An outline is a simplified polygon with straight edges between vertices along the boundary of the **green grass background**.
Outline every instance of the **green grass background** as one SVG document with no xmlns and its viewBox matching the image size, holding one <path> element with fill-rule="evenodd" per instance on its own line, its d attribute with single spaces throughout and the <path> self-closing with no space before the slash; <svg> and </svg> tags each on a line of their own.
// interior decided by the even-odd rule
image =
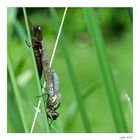
<svg viewBox="0 0 140 140">
<path fill-rule="evenodd" d="M 112 110 L 107 97 L 105 85 L 103 81 L 99 62 L 94 44 L 96 36 L 92 37 L 87 27 L 84 13 L 82 8 L 69 8 L 66 16 L 62 30 L 63 34 L 60 38 L 52 66 L 58 74 L 60 83 L 60 92 L 62 95 L 62 102 L 59 111 L 60 115 L 57 121 L 54 121 L 52 125 L 53 129 L 53 132 L 87 132 L 80 114 L 79 104 L 75 95 L 75 91 L 71 82 L 72 78 L 70 74 L 65 55 L 63 50 L 62 45 L 66 48 L 71 63 L 72 71 L 71 71 L 76 79 L 81 96 L 85 95 L 82 103 L 85 108 L 88 121 L 91 128 L 91 132 L 117 132 L 112 114 Z M 7 26 L 8 30 L 8 69 L 7 73 L 8 77 L 7 82 L 8 87 L 7 92 L 7 102 L 8 106 L 7 110 L 8 114 L 7 119 L 7 132 L 29 132 L 35 112 L 35 107 L 38 102 L 38 98 L 35 97 L 39 95 L 34 67 L 31 54 L 31 49 L 26 45 L 25 40 L 28 40 L 23 12 L 21 8 L 7 8 L 8 14 L 7 16 L 8 20 Z M 98 8 L 96 9 L 98 20 L 98 25 L 103 34 L 103 37 L 109 65 L 111 67 L 112 73 L 119 95 L 124 114 L 124 115 L 128 130 L 127 132 L 133 132 L 132 123 L 132 102 L 133 98 L 132 89 L 132 54 L 133 50 L 132 45 L 132 13 L 131 8 Z M 43 39 L 49 59 L 50 60 L 56 38 L 63 14 L 65 8 L 58 8 L 54 9 L 46 8 L 26 8 L 28 17 L 32 23 L 41 25 L 43 30 Z M 42 110 L 38 115 L 34 130 L 34 132 L 48 132 L 47 130 L 46 117 Z M 12 80 L 10 74 L 12 70 L 15 77 L 14 83 L 18 90 L 16 95 L 15 92 Z M 130 98 L 130 102 L 123 98 L 125 92 Z M 41 85 L 43 85 L 43 77 L 41 80 Z M 24 120 L 22 117 L 21 112 L 23 111 Z M 9 61 L 12 67 L 9 68 Z M 17 100 L 17 93 L 20 99 Z M 55 11 L 59 16 L 55 16 Z M 94 19 L 91 15 L 91 20 Z"/>
</svg>

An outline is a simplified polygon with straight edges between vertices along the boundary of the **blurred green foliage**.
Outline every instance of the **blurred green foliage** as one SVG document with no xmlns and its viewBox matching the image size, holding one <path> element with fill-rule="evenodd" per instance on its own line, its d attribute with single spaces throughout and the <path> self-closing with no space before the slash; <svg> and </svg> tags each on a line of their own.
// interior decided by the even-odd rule
<svg viewBox="0 0 140 140">
<path fill-rule="evenodd" d="M 73 68 L 82 92 L 86 97 L 83 98 L 87 114 L 92 128 L 92 132 L 116 132 L 116 131 L 108 101 L 106 96 L 105 89 L 101 76 L 97 58 L 95 48 L 91 47 L 93 41 L 87 28 L 82 10 L 82 8 L 69 8 L 66 16 L 62 30 L 65 37 L 66 46 L 73 66 Z M 132 100 L 133 96 L 132 91 L 132 54 L 133 50 L 132 45 L 133 38 L 132 29 L 132 8 L 97 8 L 96 10 L 99 21 L 99 25 L 101 28 L 106 45 L 107 55 L 120 96 L 120 98 L 123 108 L 129 132 L 132 132 Z M 10 58 L 18 87 L 23 109 L 29 129 L 30 129 L 35 112 L 35 108 L 38 102 L 38 98 L 35 97 L 39 95 L 37 88 L 34 69 L 30 51 L 30 47 L 29 49 L 24 40 L 28 40 L 26 32 L 26 28 L 22 8 L 8 8 L 8 21 L 7 25 L 8 31 L 8 55 Z M 58 47 L 54 59 L 52 66 L 56 71 L 59 77 L 60 83 L 60 91 L 62 95 L 62 102 L 59 111 L 60 115 L 57 121 L 53 121 L 53 132 L 84 132 L 84 129 L 77 104 L 65 61 L 64 55 L 61 49 L 60 43 L 58 43 Z M 52 20 L 55 20 L 50 13 L 49 8 L 26 8 L 29 19 L 32 23 L 41 25 L 43 32 L 43 39 L 49 59 L 50 59 L 58 31 L 55 28 Z M 7 124 L 8 132 L 24 132 L 24 130 L 19 111 L 11 80 L 8 72 L 8 78 L 7 82 L 8 86 L 7 94 L 8 108 Z M 34 132 L 45 132 L 45 121 L 46 117 L 42 112 L 38 115 L 35 127 Z M 59 20 L 59 26 L 63 15 L 64 8 L 56 8 Z M 43 77 L 41 80 L 43 86 Z M 130 100 L 126 97 L 127 94 Z"/>
</svg>

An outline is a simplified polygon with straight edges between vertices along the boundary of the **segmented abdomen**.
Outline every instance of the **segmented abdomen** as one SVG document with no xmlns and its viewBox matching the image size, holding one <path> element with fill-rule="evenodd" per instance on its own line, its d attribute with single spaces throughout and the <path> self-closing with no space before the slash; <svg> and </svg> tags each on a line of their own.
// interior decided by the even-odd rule
<svg viewBox="0 0 140 140">
<path fill-rule="evenodd" d="M 33 48 L 35 57 L 37 65 L 39 76 L 40 79 L 42 75 L 42 69 L 43 69 L 42 65 L 41 56 L 40 50 L 35 48 L 34 46 Z"/>
<path fill-rule="evenodd" d="M 42 46 L 41 50 L 42 60 L 42 64 L 44 72 L 44 76 L 46 83 L 47 90 L 49 95 L 52 96 L 54 94 L 53 87 L 52 78 L 51 69 L 49 65 L 48 59 L 46 53 L 46 49 Z"/>
</svg>

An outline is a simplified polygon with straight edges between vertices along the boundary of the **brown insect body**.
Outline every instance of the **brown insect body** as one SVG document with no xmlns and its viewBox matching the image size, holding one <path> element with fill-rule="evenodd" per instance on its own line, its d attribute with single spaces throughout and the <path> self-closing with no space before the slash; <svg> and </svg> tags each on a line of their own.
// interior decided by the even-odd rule
<svg viewBox="0 0 140 140">
<path fill-rule="evenodd" d="M 42 34 L 40 26 L 36 25 L 37 26 L 32 26 L 32 45 L 36 61 L 39 75 L 39 78 L 41 78 L 42 74 L 43 66 L 42 68 L 41 55 L 42 41 Z"/>
<path fill-rule="evenodd" d="M 54 83 L 54 70 L 51 70 L 50 66 L 49 65 L 48 59 L 46 54 L 46 50 L 43 46 L 41 50 L 42 54 L 42 64 L 44 72 L 44 75 L 46 83 L 46 87 L 48 94 L 48 96 L 46 104 L 47 110 L 47 114 L 48 118 L 50 118 L 52 120 L 56 120 L 59 115 L 58 111 L 57 113 L 56 111 L 60 105 L 61 96 L 58 94 L 57 93 L 55 90 Z"/>
<path fill-rule="evenodd" d="M 56 74 L 54 70 L 51 70 L 47 56 L 45 47 L 43 46 L 42 39 L 42 34 L 41 27 L 37 25 L 35 26 L 34 27 L 31 23 L 32 37 L 32 45 L 35 56 L 36 61 L 39 75 L 39 77 L 40 79 L 42 75 L 42 71 L 44 71 L 44 76 L 46 83 L 46 87 L 48 95 L 47 102 L 46 100 L 47 116 L 52 120 L 56 120 L 59 115 L 59 113 L 55 111 L 60 107 L 61 96 L 59 92 L 58 93 L 59 85 L 58 76 Z M 28 43 L 27 45 L 29 46 Z"/>
</svg>

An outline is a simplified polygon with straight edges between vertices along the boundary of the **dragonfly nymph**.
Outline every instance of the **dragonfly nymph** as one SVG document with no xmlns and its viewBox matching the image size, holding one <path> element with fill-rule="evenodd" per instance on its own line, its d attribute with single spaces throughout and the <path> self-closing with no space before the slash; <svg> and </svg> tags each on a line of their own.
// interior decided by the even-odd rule
<svg viewBox="0 0 140 140">
<path fill-rule="evenodd" d="M 61 94 L 58 92 L 59 88 L 59 82 L 58 77 L 55 71 L 51 69 L 51 67 L 49 65 L 49 61 L 47 56 L 45 46 L 44 48 L 42 41 L 43 43 L 42 31 L 40 26 L 39 25 L 33 26 L 31 23 L 32 35 L 32 45 L 34 52 L 34 53 L 36 60 L 39 76 L 40 79 L 42 75 L 42 71 L 44 74 L 44 78 L 46 83 L 46 87 L 45 88 L 47 91 L 48 96 L 45 105 L 46 105 L 46 109 L 47 117 L 51 120 L 50 125 L 52 121 L 57 119 L 59 115 L 59 113 L 57 111 L 58 107 L 59 108 L 61 100 Z M 29 47 L 31 46 L 26 42 Z"/>
<path fill-rule="evenodd" d="M 42 35 L 41 31 L 42 33 L 41 28 L 39 25 L 33 26 L 30 22 L 31 26 L 30 24 L 31 28 L 32 36 L 32 46 L 34 53 L 37 65 L 39 77 L 40 79 L 42 75 L 42 73 L 43 67 L 42 69 L 41 55 L 42 41 Z M 27 42 L 26 40 L 26 44 L 30 47 L 30 46 Z"/>
<path fill-rule="evenodd" d="M 48 94 L 48 96 L 46 104 L 47 110 L 47 114 L 48 118 L 50 118 L 52 120 L 56 120 L 59 115 L 59 113 L 55 111 L 59 108 L 61 99 L 61 95 L 58 91 L 59 87 L 59 82 L 58 77 L 55 71 L 50 68 L 48 60 L 46 53 L 46 50 L 43 46 L 41 50 L 42 54 L 42 63 L 44 74 L 45 79 L 46 83 L 46 87 Z"/>
</svg>

